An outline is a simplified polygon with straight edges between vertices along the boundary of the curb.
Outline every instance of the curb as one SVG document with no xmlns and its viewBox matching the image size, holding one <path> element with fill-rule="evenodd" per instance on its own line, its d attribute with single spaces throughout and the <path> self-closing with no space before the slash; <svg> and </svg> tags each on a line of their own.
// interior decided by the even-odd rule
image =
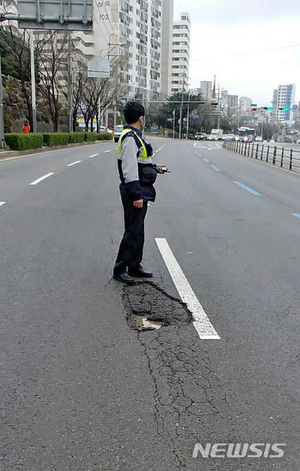
<svg viewBox="0 0 300 471">
<path fill-rule="evenodd" d="M 81 147 L 89 145 L 101 144 L 111 142 L 114 140 L 102 140 L 100 141 L 90 142 L 78 143 L 70 144 L 66 146 L 58 146 L 44 147 L 37 149 L 28 150 L 20 151 L 4 151 L 0 153 L 0 162 L 3 161 L 12 159 L 20 157 L 28 157 L 41 154 L 53 152 L 64 149 L 67 149 L 77 147 Z"/>
</svg>

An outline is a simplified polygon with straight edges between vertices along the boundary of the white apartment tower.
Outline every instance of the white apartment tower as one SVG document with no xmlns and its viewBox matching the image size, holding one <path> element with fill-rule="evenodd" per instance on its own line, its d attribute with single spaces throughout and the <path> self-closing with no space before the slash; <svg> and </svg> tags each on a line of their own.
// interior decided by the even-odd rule
<svg viewBox="0 0 300 471">
<path fill-rule="evenodd" d="M 252 101 L 252 99 L 248 97 L 241 97 L 239 101 L 240 103 L 240 111 L 241 113 L 245 113 L 249 112 L 251 107 Z"/>
<path fill-rule="evenodd" d="M 293 114 L 291 110 L 295 100 L 295 84 L 289 84 L 285 85 L 279 85 L 278 89 L 274 90 L 273 97 L 273 115 L 277 123 L 287 122 L 291 122 L 293 119 Z"/>
<path fill-rule="evenodd" d="M 172 64 L 171 83 L 171 87 L 169 90 L 169 94 L 181 92 L 183 89 L 188 90 L 189 63 L 190 57 L 190 34 L 191 24 L 189 14 L 184 12 L 181 15 L 180 21 L 174 23 L 173 26 L 172 51 Z"/>
<path fill-rule="evenodd" d="M 112 17 L 115 22 L 113 26 L 119 43 L 122 44 L 126 54 L 127 60 L 122 62 L 122 78 L 128 85 L 128 95 L 144 101 L 158 98 L 161 92 L 162 78 L 162 36 L 163 8 L 168 6 L 169 0 L 131 0 L 111 0 L 111 5 Z"/>
</svg>

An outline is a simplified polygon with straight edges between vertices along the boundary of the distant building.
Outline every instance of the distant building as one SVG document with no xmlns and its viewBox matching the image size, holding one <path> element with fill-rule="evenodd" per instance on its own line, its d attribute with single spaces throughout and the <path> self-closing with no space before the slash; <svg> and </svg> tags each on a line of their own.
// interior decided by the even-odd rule
<svg viewBox="0 0 300 471">
<path fill-rule="evenodd" d="M 190 96 L 191 95 L 192 95 L 196 96 L 200 94 L 201 94 L 201 89 L 199 88 L 193 88 L 189 89 Z"/>
<path fill-rule="evenodd" d="M 239 101 L 240 105 L 239 107 L 240 109 L 240 113 L 243 114 L 247 114 L 250 110 L 252 102 L 252 99 L 247 97 L 241 97 Z"/>
<path fill-rule="evenodd" d="M 272 119 L 275 123 L 292 122 L 293 120 L 293 114 L 291 110 L 294 103 L 295 97 L 295 84 L 287 84 L 285 85 L 279 85 L 278 89 L 274 90 L 273 95 L 273 108 Z"/>
<path fill-rule="evenodd" d="M 184 12 L 181 15 L 180 21 L 173 23 L 172 52 L 172 61 L 171 84 L 170 94 L 177 93 L 188 89 L 189 64 L 190 56 L 190 34 L 191 24 L 189 14 Z"/>
<path fill-rule="evenodd" d="M 210 81 L 201 81 L 200 86 L 202 95 L 205 100 L 210 101 L 212 100 L 212 82 Z"/>
<path fill-rule="evenodd" d="M 238 95 L 228 95 L 228 106 L 231 111 L 237 111 L 239 107 L 239 100 Z"/>
</svg>

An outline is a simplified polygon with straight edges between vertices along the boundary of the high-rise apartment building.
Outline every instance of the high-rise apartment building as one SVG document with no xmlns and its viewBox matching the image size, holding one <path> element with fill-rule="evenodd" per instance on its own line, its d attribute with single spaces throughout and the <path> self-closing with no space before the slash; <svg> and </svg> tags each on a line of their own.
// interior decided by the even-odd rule
<svg viewBox="0 0 300 471">
<path fill-rule="evenodd" d="M 166 0 L 163 2 L 162 21 L 162 42 L 161 73 L 161 97 L 164 98 L 171 94 L 171 85 L 172 77 L 171 79 L 172 69 L 172 45 L 173 23 L 173 11 L 174 9 L 173 4 L 174 0 Z"/>
<path fill-rule="evenodd" d="M 203 96 L 204 100 L 209 101 L 213 100 L 212 99 L 212 81 L 201 81 L 200 84 L 201 92 Z"/>
<path fill-rule="evenodd" d="M 251 106 L 252 102 L 252 99 L 247 97 L 241 97 L 239 101 L 239 106 L 240 112 L 241 114 L 245 114 L 250 111 Z"/>
<path fill-rule="evenodd" d="M 172 61 L 171 84 L 171 89 L 169 90 L 169 94 L 177 93 L 188 89 L 189 64 L 190 54 L 190 35 L 191 25 L 190 18 L 188 13 L 181 13 L 180 21 L 173 23 L 172 54 Z"/>
<path fill-rule="evenodd" d="M 274 90 L 273 95 L 273 120 L 275 117 L 275 122 L 279 123 L 286 122 L 291 122 L 293 119 L 293 114 L 291 110 L 295 100 L 295 84 L 288 84 L 284 85 L 279 85 L 278 89 Z"/>
<path fill-rule="evenodd" d="M 99 56 L 110 61 L 114 57 L 120 56 L 120 69 L 121 79 L 128 87 L 127 96 L 138 98 L 142 100 L 157 99 L 161 94 L 165 96 L 169 94 L 171 86 L 171 61 L 173 14 L 173 0 L 94 0 L 93 13 L 93 32 L 72 31 L 72 42 L 78 55 L 87 61 Z M 16 6 L 16 0 L 4 0 L 11 12 L 11 5 Z M 184 69 L 187 84 L 188 68 Z M 189 40 L 189 27 L 187 35 Z"/>
<path fill-rule="evenodd" d="M 171 40 L 170 29 L 170 22 L 172 25 L 173 7 L 173 0 L 121 0 L 111 0 L 111 11 L 114 33 L 116 35 L 118 43 L 125 45 L 127 61 L 122 61 L 122 79 L 129 85 L 128 96 L 135 96 L 143 100 L 148 99 L 157 99 L 161 93 L 167 94 L 168 90 L 168 82 L 170 66 L 170 44 Z"/>
</svg>

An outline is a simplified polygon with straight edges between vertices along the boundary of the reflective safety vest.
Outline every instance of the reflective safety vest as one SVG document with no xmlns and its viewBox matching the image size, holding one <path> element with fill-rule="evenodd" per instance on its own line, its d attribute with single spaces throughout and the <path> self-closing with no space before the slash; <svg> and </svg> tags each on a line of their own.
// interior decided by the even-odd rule
<svg viewBox="0 0 300 471">
<path fill-rule="evenodd" d="M 121 154 L 122 139 L 123 141 L 124 136 L 132 132 L 139 142 L 141 146 L 139 149 L 139 154 L 138 152 L 137 158 L 138 162 L 142 164 L 149 164 L 153 163 L 151 157 L 148 157 L 146 147 L 143 141 L 140 137 L 137 132 L 132 129 L 124 129 L 122 132 L 118 142 L 118 145 L 117 154 L 119 158 Z"/>
</svg>

